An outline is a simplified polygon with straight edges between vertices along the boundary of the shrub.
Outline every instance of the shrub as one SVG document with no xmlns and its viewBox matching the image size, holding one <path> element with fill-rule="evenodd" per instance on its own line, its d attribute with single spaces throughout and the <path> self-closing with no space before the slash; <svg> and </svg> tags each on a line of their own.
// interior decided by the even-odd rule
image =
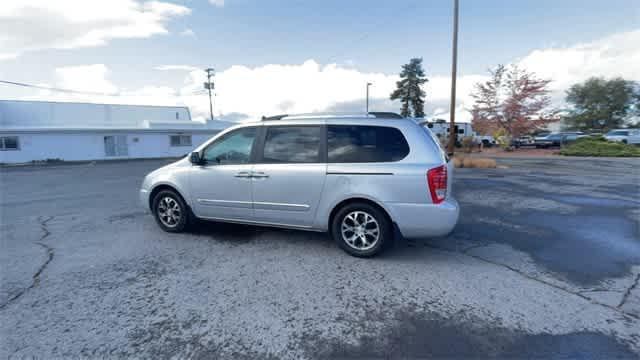
<svg viewBox="0 0 640 360">
<path fill-rule="evenodd" d="M 493 135 L 494 139 L 495 139 L 497 144 L 505 151 L 509 151 L 513 150 L 511 143 L 512 143 L 512 139 L 511 137 L 504 128 L 500 128 L 500 129 L 496 131 Z"/>
<path fill-rule="evenodd" d="M 496 168 L 497 165 L 495 160 L 486 158 L 461 157 L 453 157 L 454 167 L 459 168 Z"/>
<path fill-rule="evenodd" d="M 569 145 L 562 148 L 559 153 L 566 156 L 592 156 L 596 157 L 600 156 L 605 157 L 640 157 L 640 148 L 633 145 L 629 145 L 618 142 L 613 142 L 607 141 L 603 138 L 582 138 Z"/>
</svg>

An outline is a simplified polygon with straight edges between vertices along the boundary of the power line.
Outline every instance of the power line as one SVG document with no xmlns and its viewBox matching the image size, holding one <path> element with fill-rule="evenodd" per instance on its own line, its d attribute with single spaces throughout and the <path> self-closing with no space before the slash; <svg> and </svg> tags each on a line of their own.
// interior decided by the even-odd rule
<svg viewBox="0 0 640 360">
<path fill-rule="evenodd" d="M 39 85 L 10 81 L 4 80 L 0 80 L 0 83 L 8 85 L 12 85 L 31 88 L 34 88 L 51 91 L 68 93 L 89 95 L 110 96 L 122 96 L 118 93 L 105 93 L 85 91 L 76 90 L 61 88 Z"/>
<path fill-rule="evenodd" d="M 31 84 L 4 80 L 0 80 L 0 84 L 20 86 L 22 87 L 33 88 L 50 91 L 66 93 L 84 95 L 110 96 L 115 97 L 132 96 L 136 96 L 132 94 L 112 93 L 106 93 L 85 91 L 62 88 L 52 87 L 41 85 Z M 199 89 L 180 94 L 176 92 L 173 96 L 190 95 L 203 95 L 207 93 L 205 89 Z"/>
</svg>

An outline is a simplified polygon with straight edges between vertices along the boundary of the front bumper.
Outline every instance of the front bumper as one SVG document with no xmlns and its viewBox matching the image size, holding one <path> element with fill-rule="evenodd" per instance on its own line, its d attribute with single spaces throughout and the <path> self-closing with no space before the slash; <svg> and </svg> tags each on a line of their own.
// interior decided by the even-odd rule
<svg viewBox="0 0 640 360">
<path fill-rule="evenodd" d="M 149 191 L 146 189 L 140 189 L 139 194 L 139 198 L 140 204 L 145 210 L 149 210 L 150 209 L 149 202 Z"/>
<path fill-rule="evenodd" d="M 460 210 L 457 202 L 453 197 L 449 197 L 442 203 L 437 205 L 433 204 L 397 203 L 387 203 L 386 205 L 392 218 L 398 227 L 403 236 L 407 238 L 415 238 L 436 237 L 448 235 L 455 227 L 458 221 Z"/>
</svg>

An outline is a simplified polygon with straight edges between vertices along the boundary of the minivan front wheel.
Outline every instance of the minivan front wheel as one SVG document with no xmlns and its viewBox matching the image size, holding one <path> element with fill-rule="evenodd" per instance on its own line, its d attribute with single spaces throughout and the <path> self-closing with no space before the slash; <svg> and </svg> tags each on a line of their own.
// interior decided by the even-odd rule
<svg viewBox="0 0 640 360">
<path fill-rule="evenodd" d="M 390 221 L 382 211 L 372 205 L 365 203 L 352 203 L 340 209 L 334 218 L 332 224 L 332 234 L 340 247 L 348 253 L 354 256 L 361 257 L 370 257 L 375 255 L 382 251 L 388 243 L 392 242 L 392 234 Z"/>
<path fill-rule="evenodd" d="M 164 231 L 171 232 L 179 232 L 183 231 L 188 223 L 189 211 L 183 199 L 178 194 L 171 190 L 162 190 L 154 197 L 152 209 L 157 223 Z"/>
</svg>

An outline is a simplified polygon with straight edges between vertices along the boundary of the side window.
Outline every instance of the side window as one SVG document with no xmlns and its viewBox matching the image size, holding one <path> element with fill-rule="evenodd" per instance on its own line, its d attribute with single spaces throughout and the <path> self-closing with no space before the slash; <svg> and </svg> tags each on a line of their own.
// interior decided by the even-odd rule
<svg viewBox="0 0 640 360">
<path fill-rule="evenodd" d="M 352 163 L 375 162 L 392 162 L 401 160 L 409 154 L 409 145 L 400 130 L 391 127 L 373 126 L 329 125 L 328 128 L 327 140 L 328 144 L 328 162 L 333 163 Z"/>
<path fill-rule="evenodd" d="M 254 126 L 250 128 L 242 128 L 231 132 L 216 140 L 206 148 L 203 153 L 203 158 L 207 163 L 224 165 L 235 164 L 249 164 L 250 156 L 257 130 Z"/>
<path fill-rule="evenodd" d="M 272 126 L 267 128 L 262 163 L 313 163 L 320 162 L 321 157 L 320 152 L 321 126 Z"/>
</svg>

